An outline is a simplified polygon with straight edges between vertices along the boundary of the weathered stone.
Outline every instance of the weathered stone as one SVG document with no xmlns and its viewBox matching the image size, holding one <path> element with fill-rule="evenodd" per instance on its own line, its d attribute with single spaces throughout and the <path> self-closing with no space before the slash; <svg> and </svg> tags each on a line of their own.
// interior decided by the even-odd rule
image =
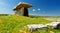
<svg viewBox="0 0 60 33">
<path fill-rule="evenodd" d="M 17 6 L 12 9 L 16 12 L 14 13 L 20 15 L 25 16 L 29 16 L 28 13 L 28 8 L 32 7 L 33 6 L 27 3 L 21 2 L 17 5 Z"/>
</svg>

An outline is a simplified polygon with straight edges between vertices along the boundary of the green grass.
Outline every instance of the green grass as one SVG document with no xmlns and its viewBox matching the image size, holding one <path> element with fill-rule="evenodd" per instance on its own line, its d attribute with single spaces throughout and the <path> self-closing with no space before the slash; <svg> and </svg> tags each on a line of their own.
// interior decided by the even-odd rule
<svg viewBox="0 0 60 33">
<path fill-rule="evenodd" d="M 19 29 L 20 30 L 22 30 L 27 32 L 28 33 L 29 31 L 27 27 L 26 26 L 26 25 L 31 24 L 44 24 L 52 22 L 51 21 L 43 19 L 44 18 L 33 18 L 21 16 L 17 16 L 13 15 L 15 16 L 6 16 L 0 17 L 0 33 L 20 33 Z M 32 33 L 49 33 L 45 31 L 47 30 L 38 30 Z M 59 33 L 59 30 L 55 30 L 56 33 Z"/>
</svg>

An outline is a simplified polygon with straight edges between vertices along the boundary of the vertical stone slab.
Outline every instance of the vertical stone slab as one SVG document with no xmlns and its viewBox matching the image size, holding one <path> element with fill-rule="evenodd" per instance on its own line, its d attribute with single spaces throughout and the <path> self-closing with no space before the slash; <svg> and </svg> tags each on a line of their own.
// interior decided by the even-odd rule
<svg viewBox="0 0 60 33">
<path fill-rule="evenodd" d="M 26 8 L 24 8 L 24 16 L 29 16 L 28 13 L 28 9 Z"/>
</svg>

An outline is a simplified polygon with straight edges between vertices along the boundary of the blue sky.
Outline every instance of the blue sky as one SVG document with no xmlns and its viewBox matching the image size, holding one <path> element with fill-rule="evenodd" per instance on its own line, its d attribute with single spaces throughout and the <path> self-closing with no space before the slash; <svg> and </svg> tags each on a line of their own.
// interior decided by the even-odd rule
<svg viewBox="0 0 60 33">
<path fill-rule="evenodd" d="M 36 15 L 49 16 L 60 16 L 60 0 L 0 0 L 0 14 L 13 14 L 14 13 L 13 10 L 14 5 L 15 6 L 20 2 L 25 2 L 31 4 L 32 4 L 33 7 L 29 8 L 29 14 L 32 15 Z"/>
</svg>

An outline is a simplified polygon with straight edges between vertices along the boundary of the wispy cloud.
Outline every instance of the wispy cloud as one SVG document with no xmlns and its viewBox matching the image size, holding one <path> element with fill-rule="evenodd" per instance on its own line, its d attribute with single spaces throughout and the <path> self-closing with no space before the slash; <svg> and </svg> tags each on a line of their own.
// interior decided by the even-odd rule
<svg viewBox="0 0 60 33">
<path fill-rule="evenodd" d="M 36 11 L 36 9 L 31 10 L 34 11 Z"/>
<path fill-rule="evenodd" d="M 39 8 L 36 10 L 40 11 L 42 9 Z"/>
</svg>

